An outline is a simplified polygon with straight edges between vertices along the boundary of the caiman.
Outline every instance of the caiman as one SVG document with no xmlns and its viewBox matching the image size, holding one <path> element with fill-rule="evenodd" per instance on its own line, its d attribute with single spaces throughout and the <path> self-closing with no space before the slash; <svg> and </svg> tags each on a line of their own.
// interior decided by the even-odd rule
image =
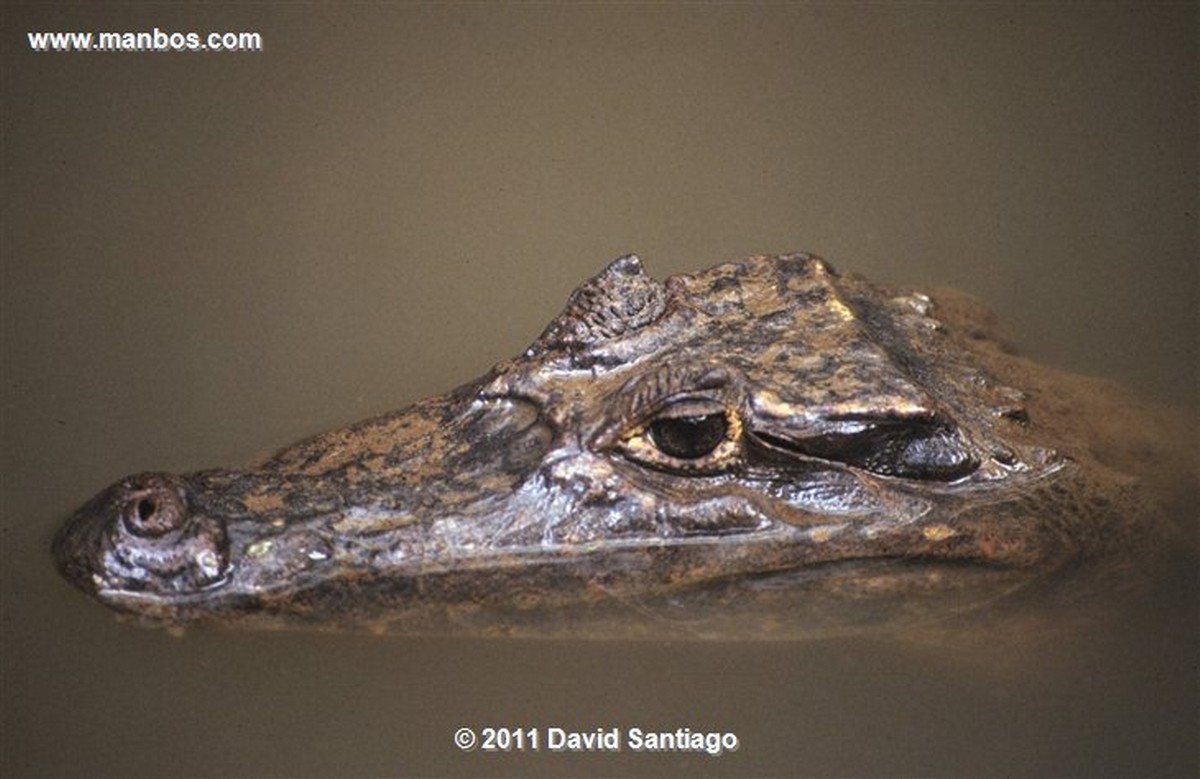
<svg viewBox="0 0 1200 779">
<path fill-rule="evenodd" d="M 98 494 L 72 517 L 52 542 L 58 568 L 68 580 L 116 611 L 168 626 L 195 622 L 372 629 L 396 632 L 589 636 L 794 636 L 960 613 L 1083 569 L 1124 570 L 1162 534 L 1164 521 L 1143 483 L 1122 468 L 1143 458 L 1134 441 L 1123 460 L 1103 425 L 1127 411 L 1108 385 L 1043 368 L 1014 355 L 997 336 L 989 312 L 960 293 L 887 287 L 836 271 L 816 255 L 757 256 L 660 282 L 646 275 L 637 256 L 622 256 L 571 294 L 565 308 L 525 352 L 450 393 L 292 445 L 250 468 L 131 475 Z"/>
</svg>

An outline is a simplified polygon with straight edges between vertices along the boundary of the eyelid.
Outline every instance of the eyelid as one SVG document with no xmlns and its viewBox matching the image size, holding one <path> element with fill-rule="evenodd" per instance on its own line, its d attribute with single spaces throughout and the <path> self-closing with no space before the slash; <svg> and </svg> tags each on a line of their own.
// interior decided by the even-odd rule
<svg viewBox="0 0 1200 779">
<path fill-rule="evenodd" d="M 647 427 L 655 421 L 661 419 L 672 419 L 690 417 L 699 417 L 720 414 L 730 415 L 731 408 L 720 402 L 706 397 L 683 397 L 664 402 L 652 413 L 648 415 L 639 427 Z"/>
</svg>

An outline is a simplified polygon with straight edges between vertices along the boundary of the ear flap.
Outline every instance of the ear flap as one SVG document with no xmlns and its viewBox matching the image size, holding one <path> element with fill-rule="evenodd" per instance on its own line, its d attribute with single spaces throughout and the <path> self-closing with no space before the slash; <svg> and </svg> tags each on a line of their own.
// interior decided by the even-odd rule
<svg viewBox="0 0 1200 779">
<path fill-rule="evenodd" d="M 525 354 L 532 357 L 557 349 L 583 349 L 646 326 L 661 317 L 666 307 L 666 290 L 662 284 L 644 274 L 639 258 L 635 255 L 626 255 L 615 260 L 601 272 L 574 290 L 561 314 L 550 324 Z"/>
</svg>

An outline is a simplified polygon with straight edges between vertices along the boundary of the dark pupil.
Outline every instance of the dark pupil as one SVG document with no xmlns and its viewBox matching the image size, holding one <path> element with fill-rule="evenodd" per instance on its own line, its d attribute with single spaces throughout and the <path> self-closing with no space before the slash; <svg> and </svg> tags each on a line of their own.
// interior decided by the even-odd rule
<svg viewBox="0 0 1200 779">
<path fill-rule="evenodd" d="M 711 453 L 725 437 L 728 425 L 724 414 L 712 414 L 703 416 L 666 418 L 658 419 L 650 425 L 650 433 L 656 447 L 666 455 L 680 459 L 696 459 Z"/>
</svg>

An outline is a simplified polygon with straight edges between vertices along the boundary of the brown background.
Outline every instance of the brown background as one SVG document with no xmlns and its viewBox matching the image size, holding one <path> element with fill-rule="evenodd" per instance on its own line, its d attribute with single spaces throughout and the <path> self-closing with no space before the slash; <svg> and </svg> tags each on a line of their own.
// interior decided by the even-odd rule
<svg viewBox="0 0 1200 779">
<path fill-rule="evenodd" d="M 1190 773 L 1197 765 L 1194 655 L 1164 653 L 1154 632 L 1086 647 L 1064 666 L 1034 656 L 1022 673 L 997 673 L 992 655 L 949 657 L 943 649 L 851 640 L 807 645 L 549 644 L 200 632 L 181 640 L 119 624 L 56 578 L 46 548 L 60 520 L 97 489 L 127 472 L 234 464 L 305 435 L 446 390 L 527 346 L 574 286 L 618 254 L 635 251 L 658 278 L 758 252 L 810 250 L 875 279 L 958 285 L 991 303 L 1029 354 L 1062 367 L 1119 378 L 1147 396 L 1189 403 L 1197 386 L 1197 5 L 940 5 L 227 5 L 53 6 L 5 4 L 3 18 L 2 468 L 2 764 L 3 775 L 190 775 L 634 772 L 671 774 Z M 456 726 L 680 727 L 737 731 L 744 747 L 727 757 L 461 755 L 450 744 Z M 263 53 L 33 54 L 26 31 L 153 29 L 260 31 Z"/>
</svg>

